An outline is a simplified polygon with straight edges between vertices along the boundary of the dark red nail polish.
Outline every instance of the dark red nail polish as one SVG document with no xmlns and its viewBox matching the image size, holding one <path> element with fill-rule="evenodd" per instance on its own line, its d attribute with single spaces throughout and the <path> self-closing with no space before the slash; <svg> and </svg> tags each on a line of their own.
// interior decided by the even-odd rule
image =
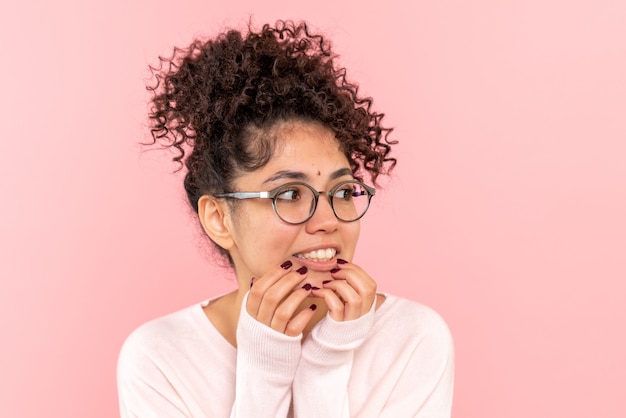
<svg viewBox="0 0 626 418">
<path fill-rule="evenodd" d="M 329 271 L 334 274 L 335 273 L 339 272 L 340 270 L 339 268 L 335 268 Z"/>
<path fill-rule="evenodd" d="M 317 307 L 316 304 L 311 304 L 313 305 L 310 305 L 309 309 L 312 309 L 310 310 L 315 311 Z"/>
<path fill-rule="evenodd" d="M 289 260 L 288 260 L 281 264 L 281 268 L 285 269 L 285 270 L 290 268 L 291 266 L 292 268 L 292 262 Z"/>
<path fill-rule="evenodd" d="M 299 274 L 304 275 L 308 270 L 306 266 L 301 266 L 303 267 L 300 267 L 297 271 Z"/>
<path fill-rule="evenodd" d="M 348 261 L 341 259 L 337 259 L 337 263 L 340 264 L 347 264 L 348 262 Z"/>
<path fill-rule="evenodd" d="M 306 284 L 302 286 L 302 288 L 308 291 L 309 290 L 311 290 L 312 286 L 310 284 L 306 283 Z"/>
<path fill-rule="evenodd" d="M 326 280 L 322 282 L 322 284 L 326 284 L 331 282 L 333 280 Z"/>
<path fill-rule="evenodd" d="M 311 289 L 314 290 L 320 290 L 320 288 L 315 286 L 312 286 Z"/>
</svg>

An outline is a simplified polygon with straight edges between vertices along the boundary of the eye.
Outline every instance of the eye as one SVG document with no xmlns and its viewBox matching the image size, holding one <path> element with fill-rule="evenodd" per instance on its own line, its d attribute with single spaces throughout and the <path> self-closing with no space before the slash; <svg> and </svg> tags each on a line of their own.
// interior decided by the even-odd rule
<svg viewBox="0 0 626 418">
<path fill-rule="evenodd" d="M 334 195 L 337 199 L 341 199 L 345 201 L 350 201 L 355 194 L 355 189 L 354 185 L 347 184 L 338 189 L 334 194 Z"/>
<path fill-rule="evenodd" d="M 296 187 L 292 187 L 282 190 L 276 195 L 276 199 L 283 201 L 292 201 L 299 200 L 301 196 L 300 190 Z"/>
</svg>

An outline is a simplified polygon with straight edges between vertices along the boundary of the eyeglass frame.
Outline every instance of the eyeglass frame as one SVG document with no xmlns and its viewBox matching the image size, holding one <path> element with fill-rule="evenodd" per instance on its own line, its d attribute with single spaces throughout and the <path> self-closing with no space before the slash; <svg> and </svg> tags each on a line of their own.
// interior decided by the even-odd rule
<svg viewBox="0 0 626 418">
<path fill-rule="evenodd" d="M 240 200 L 260 198 L 261 199 L 272 199 L 272 203 L 273 209 L 278 218 L 287 223 L 293 225 L 299 225 L 304 223 L 311 219 L 317 209 L 320 194 L 326 194 L 331 208 L 335 217 L 342 222 L 354 222 L 362 218 L 368 210 L 372 199 L 376 192 L 376 189 L 358 180 L 346 180 L 339 183 L 332 188 L 328 192 L 315 190 L 312 186 L 306 183 L 297 181 L 283 184 L 269 191 L 251 192 L 232 192 L 216 194 L 214 197 L 223 198 L 232 198 Z M 284 219 L 279 213 L 276 206 L 276 200 L 281 190 L 292 185 L 300 185 L 308 188 L 314 194 L 314 203 L 310 212 L 304 221 L 297 222 L 291 222 Z M 340 187 L 352 183 L 356 183 L 362 186 L 368 192 L 368 200 L 364 212 L 354 219 L 347 221 L 339 217 L 335 210 L 333 202 L 333 197 Z"/>
</svg>

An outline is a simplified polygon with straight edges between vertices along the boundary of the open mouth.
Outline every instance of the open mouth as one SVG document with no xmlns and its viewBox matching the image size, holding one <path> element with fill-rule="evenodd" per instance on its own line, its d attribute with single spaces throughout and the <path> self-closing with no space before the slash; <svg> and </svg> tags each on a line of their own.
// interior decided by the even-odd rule
<svg viewBox="0 0 626 418">
<path fill-rule="evenodd" d="M 298 258 L 305 259 L 317 262 L 324 262 L 329 261 L 334 258 L 336 254 L 336 250 L 332 248 L 325 249 L 320 249 L 305 253 L 295 254 L 295 257 Z"/>
</svg>

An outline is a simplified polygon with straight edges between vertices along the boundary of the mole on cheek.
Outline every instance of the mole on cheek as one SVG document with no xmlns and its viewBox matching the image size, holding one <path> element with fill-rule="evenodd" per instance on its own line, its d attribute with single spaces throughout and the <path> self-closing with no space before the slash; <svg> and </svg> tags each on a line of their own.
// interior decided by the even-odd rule
<svg viewBox="0 0 626 418">
<path fill-rule="evenodd" d="M 318 169 L 317 174 L 319 177 L 321 174 L 321 173 Z"/>
</svg>

